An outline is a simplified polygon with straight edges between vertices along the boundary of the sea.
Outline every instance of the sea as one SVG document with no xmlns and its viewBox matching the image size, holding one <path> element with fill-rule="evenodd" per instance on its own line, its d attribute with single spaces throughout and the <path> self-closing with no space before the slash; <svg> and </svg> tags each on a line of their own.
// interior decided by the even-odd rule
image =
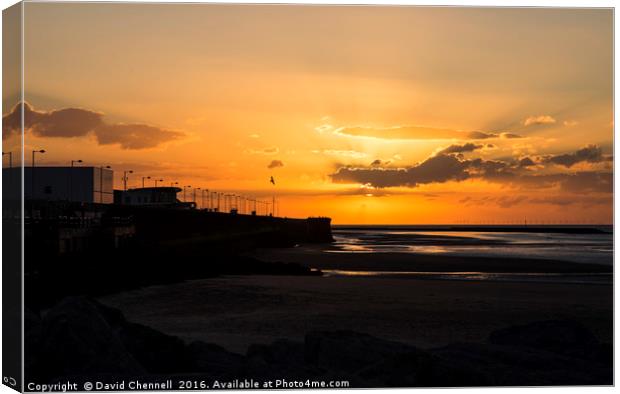
<svg viewBox="0 0 620 394">
<path fill-rule="evenodd" d="M 538 226 L 534 227 L 520 226 L 433 226 L 423 225 L 401 226 L 379 225 L 356 226 L 337 225 L 333 227 L 334 245 L 325 253 L 369 253 L 373 254 L 394 253 L 429 254 L 453 256 L 507 258 L 534 258 L 588 264 L 599 264 L 613 266 L 613 226 Z M 546 281 L 580 283 L 611 283 L 614 275 L 602 273 L 585 274 L 461 272 L 395 272 L 378 270 L 366 271 L 326 270 L 326 275 L 339 276 L 411 276 L 440 279 L 469 280 Z"/>
</svg>

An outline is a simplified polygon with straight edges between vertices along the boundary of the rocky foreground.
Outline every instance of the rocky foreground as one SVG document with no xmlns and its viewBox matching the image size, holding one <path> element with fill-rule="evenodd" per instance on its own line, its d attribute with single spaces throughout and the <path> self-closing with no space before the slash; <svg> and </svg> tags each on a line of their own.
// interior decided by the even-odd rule
<svg viewBox="0 0 620 394">
<path fill-rule="evenodd" d="M 217 345 L 198 341 L 188 343 L 145 326 L 127 321 L 121 312 L 85 297 L 71 297 L 63 300 L 40 316 L 32 312 L 26 314 L 25 364 L 26 382 L 51 383 L 69 379 L 76 382 L 94 380 L 114 382 L 120 379 L 139 378 L 145 381 L 165 377 L 228 381 L 238 379 L 349 380 L 351 387 L 489 386 L 494 385 L 613 385 L 613 349 L 611 344 L 601 344 L 590 331 L 576 321 L 543 321 L 494 331 L 485 343 L 457 343 L 439 348 L 423 349 L 350 331 L 308 332 L 303 343 L 286 340 L 278 340 L 269 345 L 251 345 L 246 354 L 232 353 Z"/>
</svg>

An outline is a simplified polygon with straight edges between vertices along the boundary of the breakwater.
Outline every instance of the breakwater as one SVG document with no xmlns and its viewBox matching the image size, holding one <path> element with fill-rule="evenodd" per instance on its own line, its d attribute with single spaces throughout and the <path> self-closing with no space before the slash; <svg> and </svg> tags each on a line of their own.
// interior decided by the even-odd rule
<svg viewBox="0 0 620 394">
<path fill-rule="evenodd" d="M 279 247 L 292 246 L 299 243 L 321 243 L 333 241 L 331 230 L 331 219 L 324 217 L 314 217 L 302 219 L 210 212 L 203 210 L 183 210 L 164 208 L 113 206 L 107 215 L 117 217 L 131 217 L 135 224 L 137 242 L 145 244 L 156 244 L 162 247 L 176 247 L 182 245 L 192 245 L 203 244 L 216 245 L 230 244 L 248 248 L 259 247 Z"/>
<path fill-rule="evenodd" d="M 331 219 L 326 217 L 288 218 L 216 212 L 202 210 L 161 207 L 130 206 L 110 204 L 92 204 L 60 202 L 28 201 L 26 208 L 25 230 L 27 243 L 36 246 L 37 250 L 48 255 L 57 255 L 134 247 L 164 250 L 183 248 L 231 248 L 237 251 L 265 247 L 287 247 L 303 243 L 321 243 L 332 242 Z"/>
<path fill-rule="evenodd" d="M 35 310 L 46 307 L 65 296 L 78 294 L 99 295 L 145 286 L 224 275 L 320 275 L 320 272 L 298 264 L 286 262 L 264 262 L 250 256 L 254 249 L 264 247 L 291 247 L 299 243 L 332 242 L 330 218 L 316 218 L 298 219 L 220 213 L 189 209 L 135 207 L 118 205 L 29 202 L 26 208 L 25 233 L 25 262 L 26 304 Z"/>
</svg>

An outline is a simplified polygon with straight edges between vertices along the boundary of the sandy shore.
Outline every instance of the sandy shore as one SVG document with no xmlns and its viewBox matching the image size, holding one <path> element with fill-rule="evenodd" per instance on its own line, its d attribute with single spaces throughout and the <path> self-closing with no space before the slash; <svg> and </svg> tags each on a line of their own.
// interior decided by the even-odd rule
<svg viewBox="0 0 620 394">
<path fill-rule="evenodd" d="M 302 341 L 306 332 L 317 330 L 351 330 L 424 347 L 431 347 L 465 341 L 483 341 L 491 331 L 498 328 L 540 320 L 557 319 L 572 319 L 580 322 L 593 331 L 601 341 L 610 342 L 612 338 L 612 286 L 540 283 L 513 283 L 470 281 L 465 282 L 386 278 L 341 277 L 242 276 L 208 279 L 146 288 L 103 297 L 100 301 L 123 311 L 128 319 L 188 340 L 200 340 L 218 344 L 232 351 L 244 352 L 251 343 L 269 343 L 278 337 Z"/>
</svg>

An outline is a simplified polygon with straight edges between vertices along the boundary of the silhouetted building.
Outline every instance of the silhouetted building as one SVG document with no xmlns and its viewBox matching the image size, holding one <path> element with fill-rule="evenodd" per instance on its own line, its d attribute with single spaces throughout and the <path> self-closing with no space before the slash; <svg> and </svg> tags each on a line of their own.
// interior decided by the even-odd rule
<svg viewBox="0 0 620 394">
<path fill-rule="evenodd" d="M 114 203 L 122 205 L 153 206 L 160 207 L 196 208 L 195 202 L 182 202 L 177 199 L 177 195 L 182 189 L 175 187 L 148 187 L 144 188 L 140 188 L 130 189 L 125 191 L 121 190 L 114 190 Z"/>
<path fill-rule="evenodd" d="M 79 166 L 81 167 L 23 167 L 23 185 L 25 198 L 30 200 L 63 201 L 94 203 L 104 203 L 109 204 L 113 203 L 113 170 L 104 168 Z M 3 168 L 3 187 L 20 187 L 22 167 Z"/>
</svg>

